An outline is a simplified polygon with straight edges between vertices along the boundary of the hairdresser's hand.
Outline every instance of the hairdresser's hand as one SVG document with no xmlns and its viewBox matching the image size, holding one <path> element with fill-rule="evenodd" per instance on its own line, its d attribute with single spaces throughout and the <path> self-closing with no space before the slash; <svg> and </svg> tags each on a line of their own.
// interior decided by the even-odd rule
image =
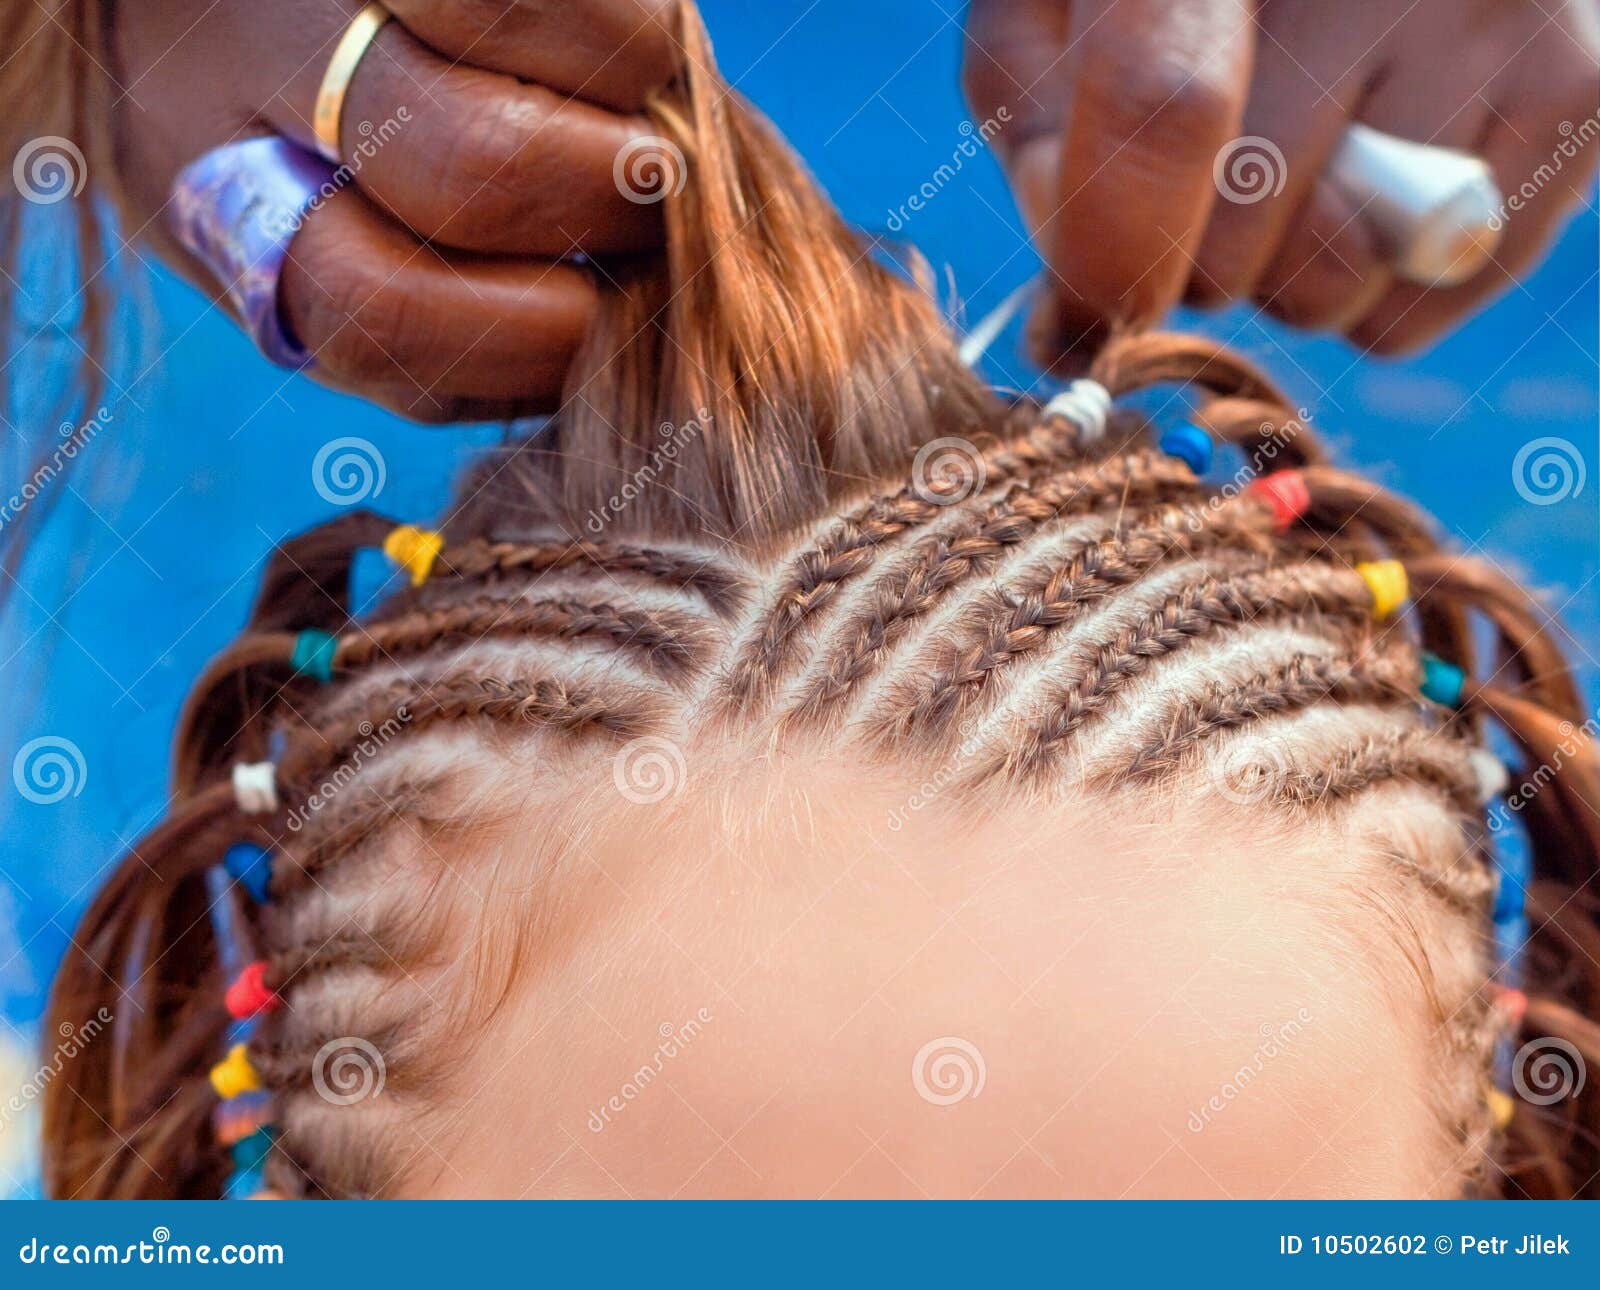
<svg viewBox="0 0 1600 1290">
<path fill-rule="evenodd" d="M 1059 352 L 1093 340 L 1110 322 L 1152 323 L 1180 300 L 1202 305 L 1252 298 L 1292 324 L 1344 332 L 1357 345 L 1388 353 L 1429 341 L 1531 267 L 1589 184 L 1600 148 L 1575 131 L 1595 116 L 1600 21 L 1593 0 L 1424 0 L 1404 5 L 1297 0 L 973 0 L 964 80 L 976 115 L 991 119 L 1002 106 L 1013 115 L 994 141 L 1055 278 L 1056 296 L 1034 333 L 1045 350 Z M 1539 189 L 1507 217 L 1493 263 L 1460 287 L 1427 289 L 1395 280 L 1363 218 L 1324 179 L 1325 166 L 1348 123 L 1355 119 L 1397 136 L 1469 151 L 1485 160 L 1506 195 L 1537 181 Z M 1265 136 L 1283 153 L 1282 190 L 1250 202 L 1227 200 L 1212 175 L 1219 152 L 1241 136 Z"/>
<path fill-rule="evenodd" d="M 574 255 L 648 249 L 660 243 L 660 207 L 622 192 L 613 177 L 618 153 L 652 130 L 639 112 L 645 97 L 672 76 L 674 41 L 660 21 L 672 6 L 665 0 L 389 0 L 393 14 L 356 69 L 342 113 L 341 148 L 354 174 L 295 234 L 278 287 L 282 313 L 301 343 L 315 353 L 315 376 L 421 421 L 492 417 L 550 407 L 594 305 L 590 276 L 566 262 Z M 362 0 L 164 0 L 157 4 L 116 3 L 116 81 L 125 91 L 111 113 L 135 233 L 215 296 L 219 284 L 169 236 L 165 214 L 174 178 L 183 167 L 217 145 L 271 131 L 312 149 L 311 111 L 331 52 Z"/>
</svg>

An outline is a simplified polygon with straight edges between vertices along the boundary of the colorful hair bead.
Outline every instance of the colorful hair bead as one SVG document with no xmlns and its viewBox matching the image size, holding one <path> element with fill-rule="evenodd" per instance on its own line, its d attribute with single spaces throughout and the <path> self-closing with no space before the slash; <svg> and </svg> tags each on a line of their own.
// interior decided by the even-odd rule
<svg viewBox="0 0 1600 1290">
<path fill-rule="evenodd" d="M 1460 706 L 1465 683 L 1465 675 L 1462 669 L 1426 651 L 1421 657 L 1422 671 L 1421 694 L 1427 699 L 1444 707 L 1455 708 Z"/>
<path fill-rule="evenodd" d="M 1496 1006 L 1512 1027 L 1520 1026 L 1527 1010 L 1528 1002 L 1526 994 L 1519 988 L 1501 986 L 1496 993 Z"/>
<path fill-rule="evenodd" d="M 259 1090 L 261 1086 L 260 1077 L 249 1059 L 246 1045 L 241 1042 L 232 1046 L 223 1062 L 212 1067 L 209 1076 L 212 1087 L 220 1098 L 228 1099 Z"/>
<path fill-rule="evenodd" d="M 1386 559 L 1377 561 L 1357 563 L 1356 570 L 1368 587 L 1373 600 L 1372 613 L 1376 620 L 1387 619 L 1403 606 L 1409 596 L 1409 582 L 1405 566 L 1398 560 Z"/>
<path fill-rule="evenodd" d="M 1160 438 L 1159 447 L 1167 455 L 1181 460 L 1187 464 L 1196 476 L 1203 476 L 1210 470 L 1213 460 L 1213 441 L 1208 433 L 1193 424 L 1182 424 L 1166 431 Z"/>
<path fill-rule="evenodd" d="M 256 1090 L 219 1102 L 213 1111 L 212 1124 L 217 1141 L 224 1146 L 230 1146 L 272 1123 L 274 1116 L 274 1104 L 271 1094 L 264 1090 Z"/>
<path fill-rule="evenodd" d="M 262 1127 L 232 1144 L 230 1148 L 230 1156 L 236 1169 L 242 1172 L 261 1170 L 273 1145 L 273 1135 L 270 1128 Z"/>
<path fill-rule="evenodd" d="M 229 985 L 225 993 L 225 1004 L 230 1015 L 236 1019 L 243 1020 L 260 1013 L 274 1011 L 283 1005 L 281 998 L 265 984 L 265 974 L 267 966 L 265 961 L 255 961 L 243 968 L 236 979 Z"/>
<path fill-rule="evenodd" d="M 337 642 L 337 638 L 329 633 L 315 629 L 307 629 L 298 633 L 290 656 L 290 665 L 297 674 L 309 676 L 324 684 L 331 682 Z"/>
<path fill-rule="evenodd" d="M 1086 441 L 1091 441 L 1103 436 L 1113 401 L 1111 395 L 1104 385 L 1092 380 L 1080 379 L 1072 382 L 1067 389 L 1055 395 L 1046 404 L 1042 412 L 1045 418 L 1059 417 L 1075 424 Z"/>
<path fill-rule="evenodd" d="M 1255 478 L 1248 485 L 1246 491 L 1267 503 L 1273 511 L 1275 529 L 1281 531 L 1286 530 L 1307 513 L 1311 504 L 1310 493 L 1299 470 L 1283 470 Z"/>
<path fill-rule="evenodd" d="M 223 1198 L 231 1200 L 254 1199 L 265 1190 L 265 1182 L 263 1170 L 257 1169 L 235 1171 L 229 1178 L 224 1189 Z"/>
<path fill-rule="evenodd" d="M 1492 1088 L 1488 1091 L 1487 1100 L 1495 1130 L 1503 1130 L 1510 1124 L 1515 1112 L 1515 1104 L 1511 1095 L 1498 1088 Z"/>
<path fill-rule="evenodd" d="M 271 814 L 278 810 L 279 804 L 276 787 L 275 768 L 272 762 L 244 763 L 234 764 L 232 771 L 232 783 L 235 797 L 239 810 L 246 814 Z"/>
<path fill-rule="evenodd" d="M 270 902 L 271 857 L 268 852 L 253 843 L 240 842 L 230 846 L 224 855 L 223 868 L 230 878 L 241 884 L 256 903 L 263 904 Z"/>
<path fill-rule="evenodd" d="M 408 573 L 413 586 L 421 586 L 430 575 L 434 563 L 444 546 L 444 535 L 432 530 L 426 530 L 414 525 L 406 524 L 398 526 L 389 533 L 383 544 L 384 555 Z"/>
<path fill-rule="evenodd" d="M 1477 782 L 1479 803 L 1486 805 L 1504 795 L 1509 785 L 1509 774 L 1503 762 L 1486 749 L 1474 747 L 1467 755 Z"/>
</svg>

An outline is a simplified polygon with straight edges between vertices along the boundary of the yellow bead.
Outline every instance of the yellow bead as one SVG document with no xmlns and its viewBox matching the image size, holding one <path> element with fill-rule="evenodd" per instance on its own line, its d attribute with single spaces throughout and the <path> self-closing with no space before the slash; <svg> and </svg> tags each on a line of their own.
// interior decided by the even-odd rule
<svg viewBox="0 0 1600 1290">
<path fill-rule="evenodd" d="M 262 1085 L 259 1075 L 249 1060 L 245 1043 L 237 1043 L 230 1049 L 225 1060 L 212 1068 L 209 1076 L 212 1087 L 220 1098 L 227 1099 L 260 1089 Z"/>
<path fill-rule="evenodd" d="M 1357 564 L 1356 570 L 1366 583 L 1373 599 L 1372 613 L 1375 619 L 1382 620 L 1389 617 L 1405 604 L 1409 594 L 1408 577 L 1404 566 L 1399 560 L 1388 559 Z"/>
<path fill-rule="evenodd" d="M 1494 1126 L 1498 1130 L 1504 1130 L 1509 1124 L 1514 1114 L 1515 1104 L 1511 1096 L 1499 1088 L 1494 1088 L 1489 1091 L 1488 1102 Z"/>
<path fill-rule="evenodd" d="M 399 525 L 387 535 L 383 545 L 384 554 L 398 566 L 408 572 L 413 586 L 419 586 L 427 580 L 434 563 L 444 546 L 443 535 L 435 531 L 422 529 L 414 525 Z"/>
</svg>

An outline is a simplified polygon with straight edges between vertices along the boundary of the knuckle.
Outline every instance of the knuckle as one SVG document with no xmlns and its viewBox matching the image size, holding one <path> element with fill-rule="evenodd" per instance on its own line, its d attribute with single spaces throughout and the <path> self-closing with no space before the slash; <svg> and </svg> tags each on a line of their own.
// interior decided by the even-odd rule
<svg viewBox="0 0 1600 1290">
<path fill-rule="evenodd" d="M 400 293 L 370 273 L 358 248 L 346 257 L 317 258 L 302 264 L 310 286 L 302 293 L 304 324 L 297 322 L 303 340 L 316 354 L 318 365 L 333 378 L 348 385 L 364 388 L 393 377 L 396 365 L 390 355 L 398 346 L 402 324 L 401 312 L 397 305 Z"/>
<path fill-rule="evenodd" d="M 1114 72 L 1105 84 L 1108 110 L 1129 138 L 1148 131 L 1151 141 L 1161 140 L 1163 145 L 1175 139 L 1210 147 L 1217 134 L 1232 125 L 1237 110 L 1235 93 L 1225 77 L 1158 58 L 1145 65 Z"/>
<path fill-rule="evenodd" d="M 484 98 L 470 106 L 464 103 L 441 147 L 430 150 L 429 169 L 419 186 L 417 219 L 407 219 L 421 235 L 478 250 L 542 250 L 540 246 L 528 246 L 520 235 L 540 229 L 549 210 L 555 177 L 564 170 L 549 163 L 549 141 L 541 127 L 547 118 L 523 101 Z"/>
<path fill-rule="evenodd" d="M 443 114 L 435 120 L 436 137 L 417 150 L 416 159 L 421 167 L 413 199 L 419 211 L 412 227 L 426 236 L 435 236 L 448 226 L 463 229 L 480 229 L 490 222 L 481 214 L 496 195 L 496 187 L 508 157 L 515 152 L 517 140 L 508 138 L 508 109 L 494 101 L 462 94 L 445 101 Z"/>
</svg>

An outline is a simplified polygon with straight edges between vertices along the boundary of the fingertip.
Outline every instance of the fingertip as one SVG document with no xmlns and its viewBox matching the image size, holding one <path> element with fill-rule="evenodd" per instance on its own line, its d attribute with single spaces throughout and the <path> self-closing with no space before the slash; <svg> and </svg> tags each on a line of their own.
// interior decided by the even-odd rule
<svg viewBox="0 0 1600 1290">
<path fill-rule="evenodd" d="M 1389 291 L 1372 309 L 1346 329 L 1347 340 L 1365 353 L 1380 357 L 1397 357 L 1417 354 L 1430 348 L 1473 310 L 1474 302 L 1458 298 L 1446 298 L 1441 293 L 1411 284 L 1401 284 Z"/>
</svg>

